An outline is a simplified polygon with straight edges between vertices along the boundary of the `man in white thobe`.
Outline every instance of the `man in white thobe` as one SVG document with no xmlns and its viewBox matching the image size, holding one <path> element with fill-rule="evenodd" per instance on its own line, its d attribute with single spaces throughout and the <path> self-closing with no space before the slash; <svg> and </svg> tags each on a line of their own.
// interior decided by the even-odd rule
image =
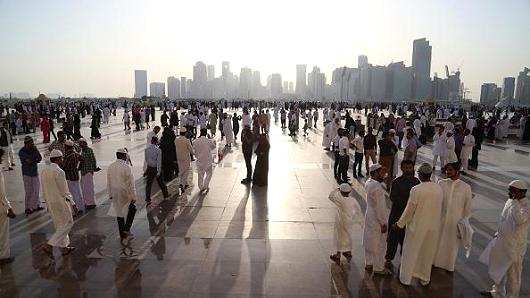
<svg viewBox="0 0 530 298">
<path fill-rule="evenodd" d="M 365 182 L 366 198 L 366 207 L 364 228 L 363 235 L 363 245 L 365 249 L 365 270 L 372 271 L 376 274 L 387 275 L 392 273 L 384 267 L 385 259 L 387 231 L 387 213 L 385 199 L 385 192 L 380 183 L 384 181 L 385 169 L 379 164 L 372 164 L 369 169 L 370 178 Z"/>
<path fill-rule="evenodd" d="M 198 187 L 201 192 L 203 191 L 208 192 L 210 180 L 212 176 L 213 166 L 212 150 L 216 149 L 216 142 L 212 139 L 207 136 L 207 128 L 201 128 L 200 133 L 200 137 L 193 142 L 193 150 L 195 154 L 196 158 L 196 165 L 198 176 Z"/>
<path fill-rule="evenodd" d="M 475 139 L 470 130 L 466 128 L 464 131 L 464 137 L 462 149 L 460 155 L 462 166 L 462 174 L 466 174 L 466 170 L 467 172 L 469 168 L 469 159 L 472 153 L 472 150 L 475 145 Z"/>
<path fill-rule="evenodd" d="M 437 161 L 439 158 L 440 162 L 440 166 L 442 169 L 446 162 L 447 152 L 447 137 L 445 133 L 444 132 L 444 127 L 440 127 L 437 133 L 436 132 L 433 138 L 433 150 L 432 148 L 433 156 L 433 162 L 432 166 L 434 171 L 436 167 Z"/>
<path fill-rule="evenodd" d="M 50 154 L 50 163 L 45 165 L 41 173 L 41 187 L 43 196 L 47 204 L 47 208 L 50 214 L 55 227 L 55 232 L 43 247 L 43 249 L 48 256 L 53 259 L 53 247 L 59 247 L 63 256 L 68 254 L 76 248 L 69 246 L 70 240 L 68 235 L 73 225 L 73 213 L 77 212 L 73 198 L 68 189 L 65 172 L 60 167 L 63 160 L 63 155 L 61 151 L 53 149 Z"/>
<path fill-rule="evenodd" d="M 150 145 L 153 137 L 157 137 L 158 139 L 158 133 L 159 133 L 161 129 L 160 126 L 155 126 L 152 131 L 148 132 L 146 138 L 146 146 Z"/>
<path fill-rule="evenodd" d="M 488 271 L 489 275 L 495 283 L 491 291 L 481 292 L 481 294 L 492 297 L 518 298 L 521 284 L 521 277 L 524 258 L 527 248 L 527 238 L 530 225 L 530 206 L 526 195 L 528 187 L 526 182 L 519 180 L 514 180 L 509 185 L 509 195 L 510 199 L 506 202 L 501 214 L 497 232 L 488 246 L 491 250 L 486 249 L 480 259 L 487 261 L 489 266 Z"/>
<path fill-rule="evenodd" d="M 458 224 L 465 219 L 469 219 L 471 215 L 471 206 L 472 194 L 470 185 L 460 179 L 460 165 L 457 163 L 448 163 L 446 169 L 447 179 L 440 180 L 438 183 L 442 189 L 443 193 L 443 198 L 441 218 L 441 224 L 440 237 L 438 249 L 434 262 L 434 266 L 453 272 L 455 267 L 456 258 L 457 258 L 461 235 L 458 229 Z"/>
<path fill-rule="evenodd" d="M 226 147 L 231 147 L 231 146 L 234 142 L 234 134 L 232 124 L 232 116 L 225 113 L 224 118 L 222 121 L 223 128 L 223 132 L 226 138 Z"/>
<path fill-rule="evenodd" d="M 436 183 L 430 181 L 433 169 L 429 164 L 425 163 L 418 168 L 418 173 L 421 183 L 411 189 L 410 196 L 404 211 L 401 217 L 392 228 L 404 228 L 406 225 L 406 231 L 401 260 L 399 277 L 401 284 L 410 285 L 413 277 L 419 278 L 421 284 L 425 286 L 430 283 L 431 269 L 437 251 L 441 218 L 441 213 L 443 197 L 443 193 L 441 187 Z"/>
<path fill-rule="evenodd" d="M 181 192 L 182 194 L 189 186 L 188 180 L 190 168 L 191 158 L 193 151 L 192 145 L 189 139 L 185 137 L 188 130 L 184 127 L 180 127 L 180 136 L 176 137 L 174 142 L 175 142 L 177 161 L 179 170 L 179 174 L 178 174 Z"/>
<path fill-rule="evenodd" d="M 336 249 L 336 253 L 330 256 L 330 259 L 337 263 L 340 263 L 341 254 L 350 262 L 352 255 L 352 239 L 354 220 L 355 213 L 356 213 L 355 202 L 353 198 L 349 196 L 352 189 L 350 185 L 346 183 L 342 183 L 339 188 L 332 191 L 329 196 L 328 199 L 336 205 L 336 212 L 334 226 L 334 241 Z"/>
<path fill-rule="evenodd" d="M 117 160 L 110 165 L 107 171 L 107 176 L 108 194 L 111 201 L 111 205 L 108 212 L 109 216 L 117 217 L 120 237 L 122 239 L 131 238 L 132 236 L 130 229 L 132 225 L 136 211 L 135 203 L 136 201 L 136 194 L 134 178 L 131 167 L 127 162 L 127 150 L 121 148 L 116 151 Z"/>
<path fill-rule="evenodd" d="M 15 217 L 15 214 L 7 197 L 5 191 L 4 178 L 2 173 L 0 173 L 0 265 L 9 263 L 13 262 L 14 258 L 10 257 L 9 234 L 9 218 Z M 1 149 L 0 150 L 0 159 L 6 154 L 8 153 Z"/>
</svg>

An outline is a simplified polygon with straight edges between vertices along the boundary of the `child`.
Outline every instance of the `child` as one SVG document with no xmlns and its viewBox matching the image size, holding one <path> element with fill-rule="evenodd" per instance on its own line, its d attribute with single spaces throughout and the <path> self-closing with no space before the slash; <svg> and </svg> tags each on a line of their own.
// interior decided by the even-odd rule
<svg viewBox="0 0 530 298">
<path fill-rule="evenodd" d="M 307 130 L 308 128 L 308 122 L 306 117 L 304 120 L 303 133 L 304 131 L 304 137 L 308 136 Z"/>
</svg>

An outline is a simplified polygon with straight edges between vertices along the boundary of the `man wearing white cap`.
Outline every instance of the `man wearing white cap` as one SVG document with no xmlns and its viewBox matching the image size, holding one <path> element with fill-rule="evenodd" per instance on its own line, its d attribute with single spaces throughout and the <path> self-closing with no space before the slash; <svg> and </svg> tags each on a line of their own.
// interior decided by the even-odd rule
<svg viewBox="0 0 530 298">
<path fill-rule="evenodd" d="M 340 263 L 341 253 L 349 262 L 352 257 L 351 251 L 352 249 L 352 237 L 355 213 L 356 213 L 355 202 L 353 198 L 349 196 L 352 189 L 350 185 L 346 183 L 342 183 L 339 188 L 332 191 L 328 198 L 337 206 L 334 225 L 334 239 L 336 250 L 336 254 L 331 255 L 330 257 L 335 263 Z"/>
<path fill-rule="evenodd" d="M 117 217 L 120 236 L 123 239 L 132 236 L 130 229 L 132 225 L 136 211 L 136 208 L 134 204 L 136 201 L 136 193 L 134 179 L 131 167 L 127 162 L 128 152 L 123 148 L 119 148 L 116 153 L 117 160 L 110 165 L 107 171 L 107 178 L 109 197 L 111 200 L 111 205 L 108 212 L 108 215 Z"/>
<path fill-rule="evenodd" d="M 421 183 L 413 187 L 410 192 L 410 196 L 404 211 L 398 222 L 391 228 L 406 228 L 405 238 L 402 251 L 399 280 L 403 284 L 410 285 L 413 277 L 419 278 L 422 285 L 426 287 L 430 282 L 431 271 L 438 245 L 443 195 L 441 187 L 436 183 L 430 181 L 432 175 L 433 169 L 429 164 L 423 163 L 418 170 L 418 175 Z"/>
<path fill-rule="evenodd" d="M 484 262 L 488 263 L 488 272 L 495 284 L 490 291 L 480 293 L 491 297 L 503 297 L 514 298 L 519 297 L 519 293 L 521 284 L 521 276 L 524 258 L 527 248 L 527 238 L 530 225 L 530 207 L 526 195 L 528 187 L 526 182 L 519 180 L 514 180 L 509 185 L 509 197 L 501 213 L 498 229 L 490 243 L 480 258 Z"/>
<path fill-rule="evenodd" d="M 369 172 L 370 176 L 365 184 L 366 196 L 366 209 L 363 236 L 363 245 L 365 249 L 365 270 L 372 271 L 376 274 L 387 275 L 392 273 L 384 267 L 386 247 L 387 219 L 387 213 L 385 201 L 385 193 L 380 182 L 384 182 L 385 174 L 385 169 L 379 163 L 369 166 Z"/>
<path fill-rule="evenodd" d="M 178 175 L 181 192 L 183 193 L 188 186 L 189 186 L 188 181 L 191 160 L 191 156 L 193 153 L 193 149 L 192 145 L 190 141 L 186 136 L 187 130 L 185 127 L 181 127 L 179 136 L 175 138 L 175 143 L 176 151 L 179 173 Z"/>
<path fill-rule="evenodd" d="M 63 153 L 57 149 L 53 149 L 50 153 L 50 164 L 45 165 L 41 173 L 41 187 L 43 196 L 47 204 L 47 208 L 52 218 L 55 228 L 55 232 L 51 237 L 43 249 L 50 258 L 53 258 L 53 247 L 59 247 L 63 256 L 69 254 L 74 248 L 69 246 L 70 242 L 68 234 L 73 226 L 73 213 L 76 213 L 76 207 L 68 188 L 65 173 L 60 166 L 63 162 Z"/>
</svg>

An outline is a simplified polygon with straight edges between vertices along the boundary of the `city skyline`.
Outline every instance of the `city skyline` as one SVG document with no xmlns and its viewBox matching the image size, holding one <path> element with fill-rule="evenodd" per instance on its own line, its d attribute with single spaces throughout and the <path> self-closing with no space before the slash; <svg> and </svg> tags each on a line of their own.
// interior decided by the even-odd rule
<svg viewBox="0 0 530 298">
<path fill-rule="evenodd" d="M 530 66 L 530 40 L 527 36 L 530 26 L 526 21 L 530 15 L 530 4 L 526 1 L 512 1 L 508 4 L 491 1 L 478 1 L 454 2 L 455 9 L 447 2 L 406 1 L 398 4 L 391 1 L 377 1 L 373 3 L 332 1 L 323 6 L 310 2 L 306 3 L 288 2 L 279 6 L 279 1 L 260 2 L 254 6 L 241 1 L 214 2 L 124 1 L 77 3 L 55 0 L 44 3 L 25 1 L 0 1 L 0 26 L 10 29 L 0 31 L 0 38 L 9 46 L 0 48 L 0 94 L 15 92 L 76 94 L 93 94 L 100 97 L 133 96 L 134 84 L 131 74 L 136 69 L 149 70 L 149 82 L 166 82 L 169 76 L 193 78 L 193 65 L 202 60 L 207 66 L 214 65 L 219 76 L 222 61 L 230 61 L 232 71 L 238 75 L 242 66 L 261 71 L 261 84 L 266 85 L 266 78 L 273 73 L 281 74 L 283 81 L 296 82 L 296 64 L 306 64 L 308 74 L 316 65 L 330 82 L 334 69 L 344 66 L 357 67 L 358 55 L 366 55 L 372 64 L 386 66 L 393 62 L 403 61 L 406 66 L 412 66 L 411 41 L 425 36 L 432 47 L 431 79 L 437 72 L 439 77 L 445 77 L 445 64 L 452 72 L 460 68 L 463 82 L 471 92 L 468 96 L 478 102 L 481 86 L 485 82 L 493 82 L 502 86 L 504 77 L 515 77 L 526 66 Z M 193 14 L 178 16 L 178 22 L 173 21 L 170 14 L 175 11 L 201 11 L 200 23 Z M 167 39 L 168 33 L 175 34 L 175 40 Z M 363 12 L 349 15 L 346 11 Z M 237 28 L 231 33 L 227 28 Z"/>
</svg>

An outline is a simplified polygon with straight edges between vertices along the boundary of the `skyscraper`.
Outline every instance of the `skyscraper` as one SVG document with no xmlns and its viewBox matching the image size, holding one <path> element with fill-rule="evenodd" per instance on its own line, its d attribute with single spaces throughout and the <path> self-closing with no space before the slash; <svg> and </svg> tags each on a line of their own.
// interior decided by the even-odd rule
<svg viewBox="0 0 530 298">
<path fill-rule="evenodd" d="M 261 76 L 260 71 L 257 70 L 253 72 L 252 77 L 251 97 L 253 98 L 257 98 L 262 97 L 262 91 Z"/>
<path fill-rule="evenodd" d="M 136 70 L 134 71 L 135 75 L 135 90 L 134 97 L 137 98 L 143 98 L 141 97 L 147 96 L 147 71 L 145 70 Z"/>
<path fill-rule="evenodd" d="M 282 74 L 274 73 L 270 75 L 270 83 L 271 97 L 275 99 L 276 99 L 281 97 L 283 92 L 282 87 L 282 80 L 281 75 Z"/>
<path fill-rule="evenodd" d="M 215 78 L 215 65 L 208 65 L 207 68 L 207 80 L 209 81 L 213 81 Z"/>
<path fill-rule="evenodd" d="M 295 92 L 297 96 L 305 97 L 306 95 L 307 84 L 306 83 L 306 71 L 307 65 L 303 64 L 305 65 L 299 64 L 301 65 L 296 65 L 296 84 L 295 88 L 296 88 Z"/>
<path fill-rule="evenodd" d="M 207 94 L 206 90 L 207 74 L 207 68 L 205 64 L 201 61 L 198 61 L 193 68 L 193 78 L 192 87 L 191 92 L 192 90 L 192 96 L 195 98 L 205 98 L 206 94 Z"/>
<path fill-rule="evenodd" d="M 402 62 L 390 63 L 387 68 L 386 93 L 386 99 L 393 101 L 401 101 L 410 99 L 411 90 L 412 84 L 412 71 L 411 67 L 406 67 L 404 63 Z"/>
<path fill-rule="evenodd" d="M 312 72 L 308 74 L 308 90 L 307 94 L 310 98 L 318 100 L 322 100 L 323 96 L 324 96 L 325 80 L 325 75 L 319 71 L 321 69 L 316 66 L 314 66 Z"/>
<path fill-rule="evenodd" d="M 162 99 L 165 98 L 165 83 L 161 82 L 153 82 L 149 84 L 150 88 L 150 96 L 153 97 Z"/>
<path fill-rule="evenodd" d="M 240 71 L 239 92 L 241 98 L 247 99 L 251 97 L 250 93 L 251 89 L 252 77 L 252 71 L 251 69 L 246 67 L 242 67 Z"/>
<path fill-rule="evenodd" d="M 497 85 L 493 83 L 483 83 L 481 87 L 480 99 L 480 103 L 486 105 L 493 105 L 497 102 L 498 98 L 497 89 Z"/>
<path fill-rule="evenodd" d="M 422 38 L 413 41 L 412 67 L 413 75 L 413 80 L 412 95 L 414 99 L 423 99 L 430 96 L 431 86 L 431 80 L 430 76 L 431 66 L 431 60 L 432 48 L 426 38 Z"/>
<path fill-rule="evenodd" d="M 181 77 L 180 82 L 180 92 L 181 98 L 187 98 L 189 97 L 187 93 L 186 83 L 187 81 L 186 77 Z"/>
<path fill-rule="evenodd" d="M 502 98 L 508 98 L 512 99 L 514 98 L 515 86 L 515 78 L 513 77 L 505 77 L 503 81 L 502 94 Z"/>
<path fill-rule="evenodd" d="M 372 67 L 371 76 L 370 98 L 375 101 L 381 101 L 385 99 L 386 91 L 386 82 L 387 70 L 385 66 L 381 66 L 377 65 Z"/>
<path fill-rule="evenodd" d="M 516 99 L 520 105 L 530 106 L 530 69 L 526 67 L 525 67 L 523 71 L 519 72 L 517 79 L 516 96 L 515 100 Z"/>
<path fill-rule="evenodd" d="M 178 78 L 172 76 L 167 79 L 168 98 L 172 99 L 176 99 L 180 98 L 181 90 L 180 82 Z"/>
<path fill-rule="evenodd" d="M 226 61 L 223 61 L 222 64 L 222 78 L 226 80 L 230 74 L 230 62 Z"/>
<path fill-rule="evenodd" d="M 359 55 L 358 58 L 358 68 L 360 68 L 364 67 L 368 65 L 368 57 L 365 55 Z"/>
</svg>

